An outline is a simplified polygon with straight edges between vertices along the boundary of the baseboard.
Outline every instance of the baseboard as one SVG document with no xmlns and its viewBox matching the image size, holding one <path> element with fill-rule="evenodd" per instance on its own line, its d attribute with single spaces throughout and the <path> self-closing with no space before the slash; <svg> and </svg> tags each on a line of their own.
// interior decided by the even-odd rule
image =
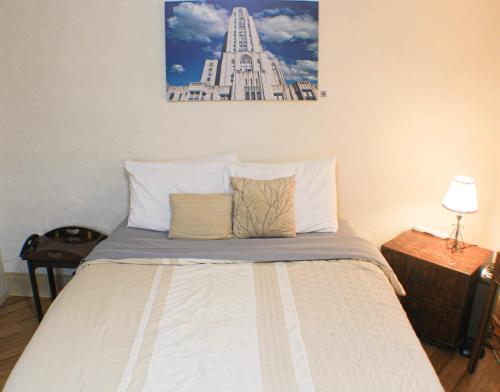
<svg viewBox="0 0 500 392">
<path fill-rule="evenodd" d="M 8 295 L 15 296 L 33 296 L 31 285 L 28 273 L 5 272 L 5 276 L 7 283 Z M 50 297 L 50 294 L 47 276 L 46 274 L 36 273 L 37 281 L 40 297 Z M 68 283 L 72 276 L 64 274 L 55 274 L 56 286 L 59 291 Z"/>
</svg>

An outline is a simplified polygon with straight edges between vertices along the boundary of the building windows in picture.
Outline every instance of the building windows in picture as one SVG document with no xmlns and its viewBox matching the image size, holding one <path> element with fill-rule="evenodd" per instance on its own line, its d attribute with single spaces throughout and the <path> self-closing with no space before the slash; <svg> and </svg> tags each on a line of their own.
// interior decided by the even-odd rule
<svg viewBox="0 0 500 392">
<path fill-rule="evenodd" d="M 247 55 L 243 55 L 240 60 L 240 66 L 242 71 L 247 72 L 251 72 L 253 67 L 252 64 L 252 59 Z"/>
<path fill-rule="evenodd" d="M 199 101 L 200 99 L 201 91 L 190 91 L 188 100 L 191 101 Z"/>
<path fill-rule="evenodd" d="M 276 63 L 273 62 L 271 67 L 274 74 L 276 83 L 279 84 L 284 84 L 277 67 Z"/>
<path fill-rule="evenodd" d="M 284 100 L 284 96 L 283 93 L 274 93 L 275 98 L 278 100 Z"/>
<path fill-rule="evenodd" d="M 262 95 L 260 90 L 258 87 L 252 86 L 247 86 L 249 87 L 245 87 L 245 100 L 260 100 L 262 99 Z"/>
<path fill-rule="evenodd" d="M 315 98 L 315 97 L 312 90 L 308 89 L 304 90 L 302 90 L 302 94 L 304 98 L 304 100 L 314 100 Z"/>
<path fill-rule="evenodd" d="M 175 93 L 171 93 L 169 96 L 169 100 L 171 101 L 174 100 L 175 96 Z"/>
</svg>

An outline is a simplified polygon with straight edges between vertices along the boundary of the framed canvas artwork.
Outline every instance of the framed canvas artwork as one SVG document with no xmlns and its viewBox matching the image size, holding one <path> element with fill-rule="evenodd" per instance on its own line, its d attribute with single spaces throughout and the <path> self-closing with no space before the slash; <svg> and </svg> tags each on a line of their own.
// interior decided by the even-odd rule
<svg viewBox="0 0 500 392">
<path fill-rule="evenodd" d="M 318 100 L 318 1 L 233 0 L 177 1 L 166 0 L 165 4 L 166 94 L 168 102 L 201 101 L 291 101 Z"/>
</svg>

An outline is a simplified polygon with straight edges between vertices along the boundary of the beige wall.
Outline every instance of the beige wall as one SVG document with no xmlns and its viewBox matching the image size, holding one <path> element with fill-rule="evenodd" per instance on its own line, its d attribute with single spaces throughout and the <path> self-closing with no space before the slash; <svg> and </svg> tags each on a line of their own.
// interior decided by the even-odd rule
<svg viewBox="0 0 500 392">
<path fill-rule="evenodd" d="M 4 301 L 7 295 L 7 284 L 4 273 L 3 264 L 1 256 L 1 251 L 0 254 L 0 305 Z"/>
<path fill-rule="evenodd" d="M 500 164 L 497 163 L 496 180 L 497 185 L 496 190 L 494 197 L 494 204 L 492 210 L 490 221 L 491 223 L 489 233 L 490 231 L 490 243 L 493 248 L 498 252 L 500 252 Z M 497 154 L 496 159 L 500 160 L 500 148 L 497 148 L 498 153 Z M 500 146 L 500 139 L 498 144 Z"/>
<path fill-rule="evenodd" d="M 340 216 L 349 218 L 359 233 L 379 244 L 415 224 L 424 224 L 447 230 L 455 218 L 439 204 L 452 175 L 465 174 L 477 178 L 481 211 L 465 218 L 467 240 L 484 245 L 498 247 L 499 219 L 492 218 L 500 187 L 497 174 L 500 125 L 498 114 L 500 85 L 499 74 L 500 3 L 496 0 L 374 1 L 320 1 L 320 89 L 328 91 L 328 97 L 316 103 L 217 103 L 167 104 L 164 91 L 164 31 L 161 1 L 78 0 L 18 1 L 0 0 L 0 127 L 1 137 L 0 242 L 7 271 L 22 271 L 24 266 L 16 257 L 23 240 L 32 232 L 40 233 L 59 225 L 82 224 L 109 231 L 126 216 L 127 191 L 122 162 L 126 159 L 161 160 L 220 151 L 236 150 L 244 160 L 281 161 L 337 155 Z"/>
</svg>

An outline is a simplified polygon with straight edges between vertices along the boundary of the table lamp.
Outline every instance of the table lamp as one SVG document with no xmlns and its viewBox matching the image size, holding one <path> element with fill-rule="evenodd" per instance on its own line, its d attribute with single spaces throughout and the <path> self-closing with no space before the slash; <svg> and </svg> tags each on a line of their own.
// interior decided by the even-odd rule
<svg viewBox="0 0 500 392">
<path fill-rule="evenodd" d="M 461 221 L 463 214 L 478 212 L 478 206 L 476 185 L 474 179 L 466 176 L 455 176 L 452 180 L 444 197 L 442 203 L 443 206 L 449 210 L 457 214 L 457 222 L 455 227 L 447 242 L 447 247 L 453 252 L 462 251 L 465 247 L 461 231 L 462 228 Z"/>
</svg>

